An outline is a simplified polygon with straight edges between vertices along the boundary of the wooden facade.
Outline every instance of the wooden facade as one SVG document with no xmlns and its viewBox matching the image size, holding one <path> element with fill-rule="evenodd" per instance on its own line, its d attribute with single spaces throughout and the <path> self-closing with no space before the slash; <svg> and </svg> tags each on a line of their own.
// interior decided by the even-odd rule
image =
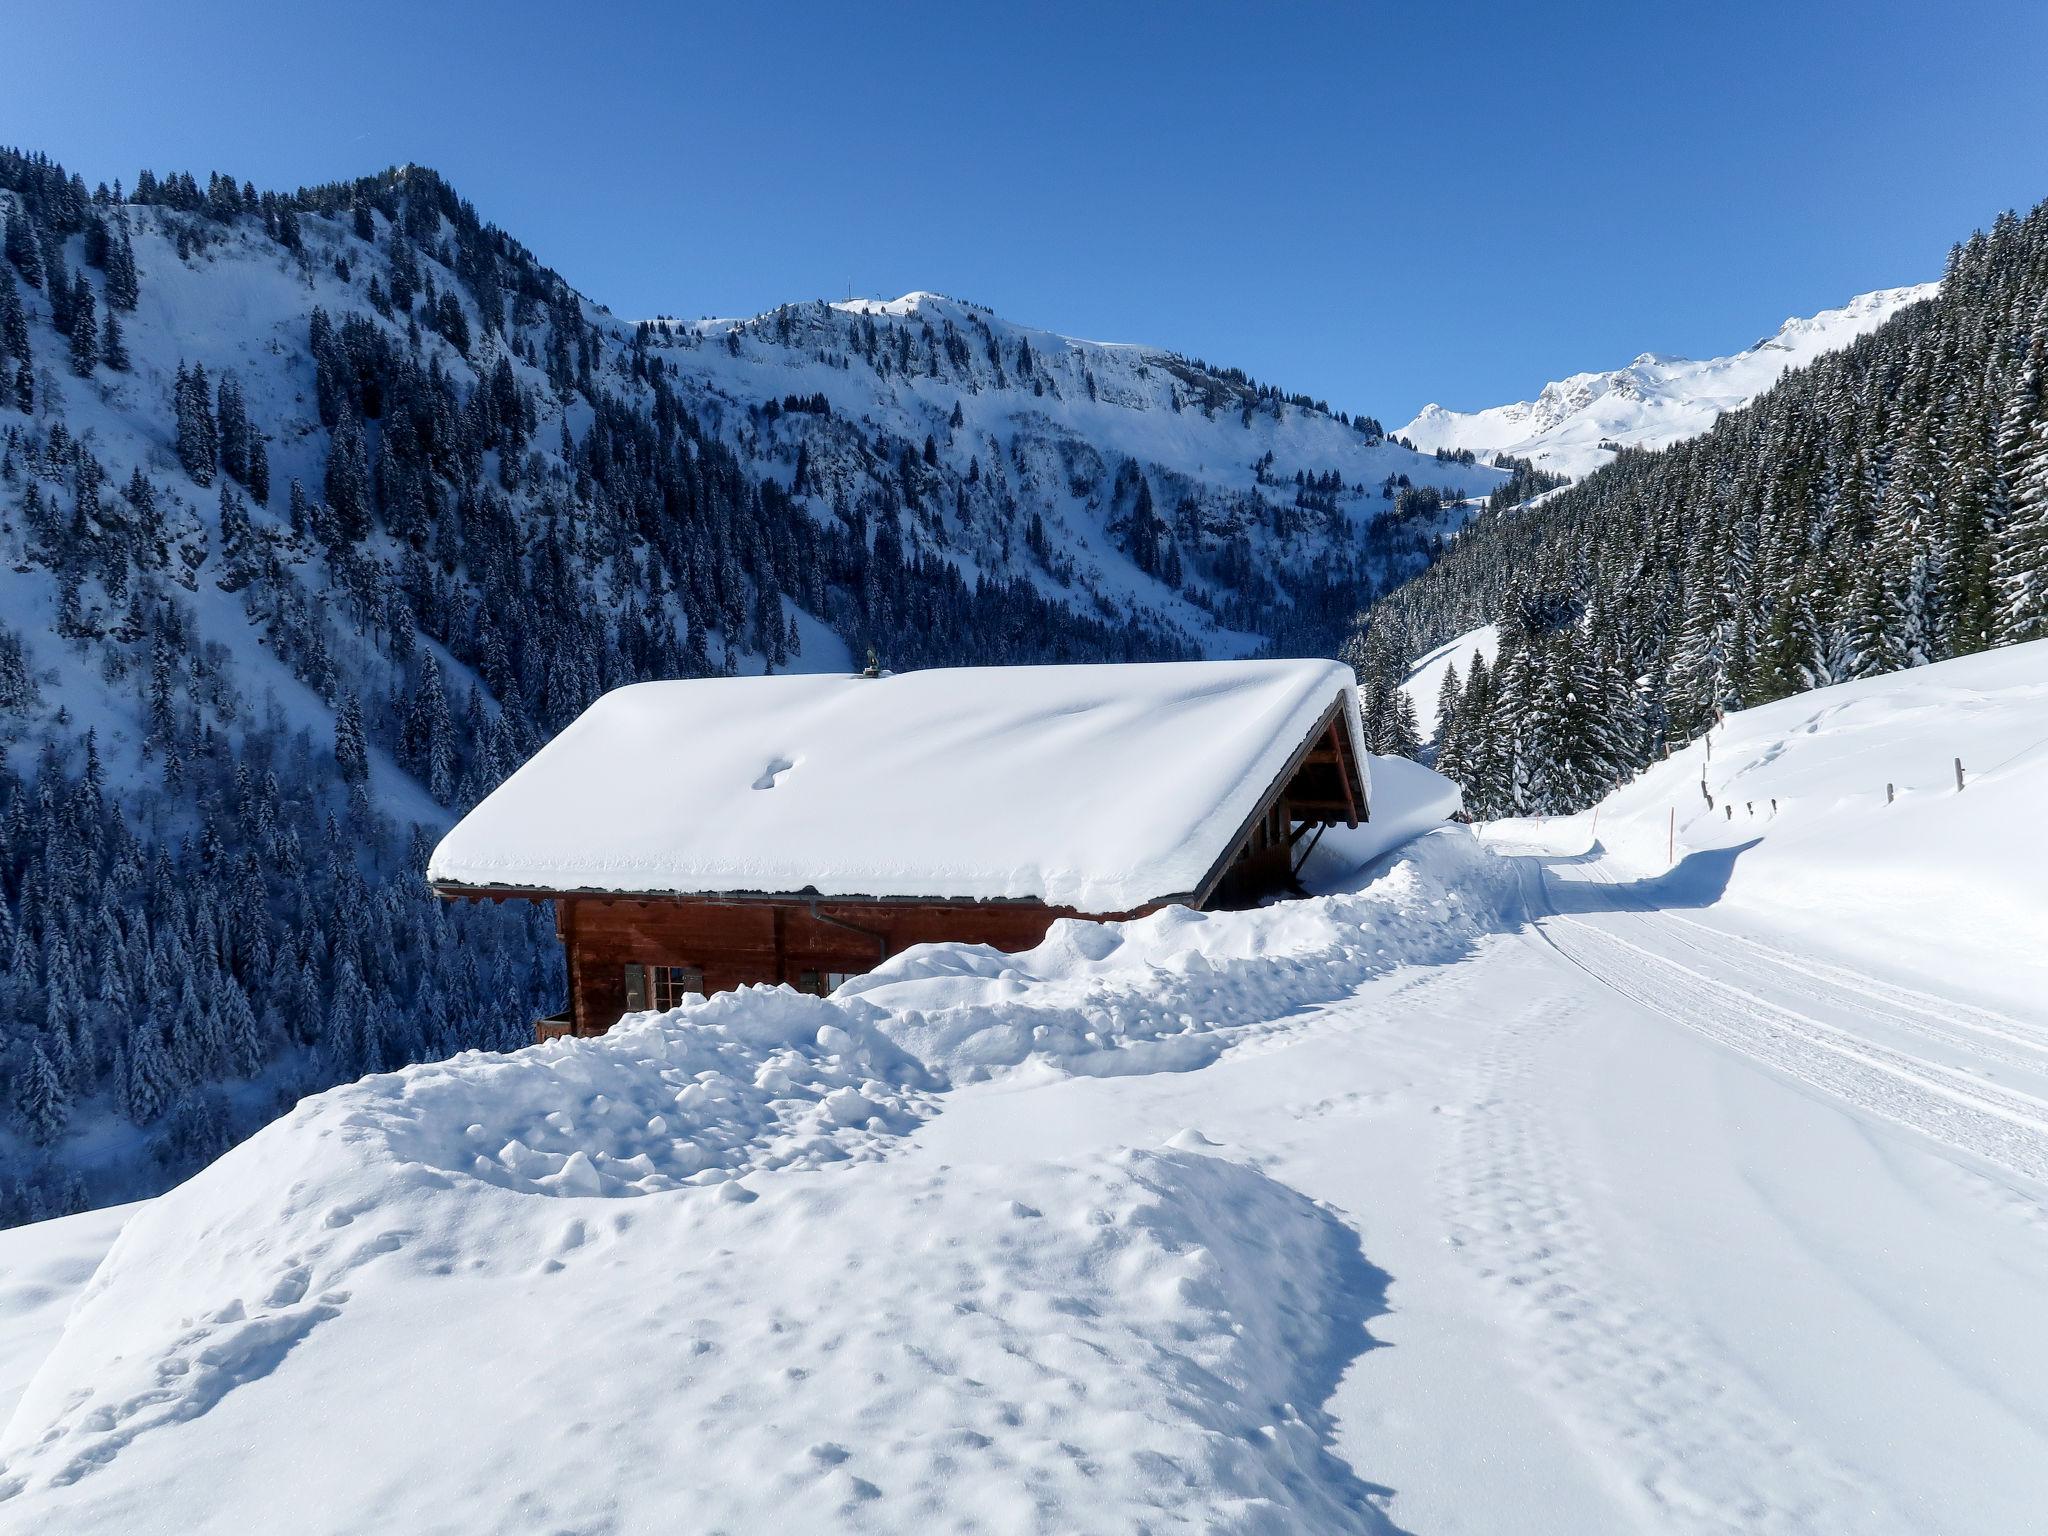
<svg viewBox="0 0 2048 1536">
<path fill-rule="evenodd" d="M 1131 912 L 1093 913 L 1026 900 L 979 901 L 737 893 L 634 893 L 437 886 L 451 899 L 552 899 L 567 960 L 570 998 L 565 1012 L 536 1023 L 536 1039 L 602 1034 L 626 1012 L 671 1006 L 686 991 L 718 992 L 751 984 L 782 984 L 822 994 L 916 943 L 976 942 L 1015 952 L 1036 946 L 1054 921 L 1069 917 L 1105 921 L 1136 917 L 1174 903 L 1200 907 L 1237 907 L 1297 886 L 1298 871 L 1325 827 L 1339 823 L 1355 826 L 1368 817 L 1365 782 L 1338 699 L 1292 755 L 1197 889 L 1159 899 Z"/>
</svg>

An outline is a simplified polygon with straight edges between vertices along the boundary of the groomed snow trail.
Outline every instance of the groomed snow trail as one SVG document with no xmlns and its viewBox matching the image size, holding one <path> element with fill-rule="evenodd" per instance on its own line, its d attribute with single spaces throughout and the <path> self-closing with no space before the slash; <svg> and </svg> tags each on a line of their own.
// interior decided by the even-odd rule
<svg viewBox="0 0 2048 1536">
<path fill-rule="evenodd" d="M 1645 909 L 1594 862 L 1583 864 L 1584 880 L 1563 881 L 1548 861 L 1524 855 L 1517 860 L 1535 931 L 1564 958 L 1628 1000 L 1869 1114 L 1886 1118 L 2029 1179 L 2048 1182 L 2048 1027 L 1953 1003 L 1899 986 L 1861 979 L 1844 967 L 1807 961 L 1694 921 Z M 1600 904 L 1585 917 L 1559 911 L 1559 887 L 1591 895 Z M 1998 1061 L 2025 1087 L 2005 1087 L 1987 1079 L 1986 1059 Z"/>
<path fill-rule="evenodd" d="M 1575 1428 L 1581 1444 L 1603 1463 L 1621 1504 L 1642 1530 L 1799 1533 L 1840 1528 L 1831 1517 L 1866 1504 L 1851 1474 L 1802 1437 L 1799 1426 L 1731 1362 L 1685 1300 L 1610 1248 L 1593 1210 L 1600 1200 L 1601 1171 L 1550 1091 L 1561 1064 L 1583 1047 L 1583 1010 L 1556 999 L 1505 1019 L 1478 1066 L 1482 1096 L 1467 1116 L 1444 1169 L 1442 1203 L 1450 1244 L 1483 1282 L 1519 1340 L 1518 1363 Z"/>
</svg>

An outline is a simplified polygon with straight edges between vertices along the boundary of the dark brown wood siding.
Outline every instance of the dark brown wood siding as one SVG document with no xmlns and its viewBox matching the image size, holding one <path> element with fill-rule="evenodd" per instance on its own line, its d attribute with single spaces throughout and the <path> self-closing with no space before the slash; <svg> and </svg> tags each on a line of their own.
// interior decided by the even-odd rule
<svg viewBox="0 0 2048 1536">
<path fill-rule="evenodd" d="M 683 965 L 702 969 L 706 991 L 715 992 L 757 983 L 798 985 L 806 972 L 859 974 L 874 969 L 883 959 L 924 941 L 982 943 L 1013 952 L 1039 944 L 1052 923 L 1067 916 L 1104 920 L 1139 914 L 1089 914 L 1027 902 L 936 903 L 824 900 L 816 902 L 699 898 L 565 896 L 557 899 L 557 926 L 567 951 L 572 1026 L 578 1034 L 602 1033 L 626 1011 L 626 966 Z"/>
</svg>

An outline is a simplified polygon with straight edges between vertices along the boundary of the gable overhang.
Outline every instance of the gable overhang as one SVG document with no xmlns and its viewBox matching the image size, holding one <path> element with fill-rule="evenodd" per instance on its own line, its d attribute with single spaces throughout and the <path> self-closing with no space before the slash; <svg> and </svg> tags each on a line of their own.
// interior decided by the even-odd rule
<svg viewBox="0 0 2048 1536">
<path fill-rule="evenodd" d="M 1182 900 L 1195 907 L 1205 907 L 1239 855 L 1246 849 L 1255 829 L 1284 798 L 1291 814 L 1289 820 L 1330 826 L 1340 822 L 1354 828 L 1370 818 L 1368 792 L 1348 693 L 1339 693 L 1313 728 L 1298 745 L 1213 863 L 1195 892 Z M 1287 792 L 1311 762 L 1333 768 L 1339 785 L 1337 795 L 1292 797 Z"/>
</svg>

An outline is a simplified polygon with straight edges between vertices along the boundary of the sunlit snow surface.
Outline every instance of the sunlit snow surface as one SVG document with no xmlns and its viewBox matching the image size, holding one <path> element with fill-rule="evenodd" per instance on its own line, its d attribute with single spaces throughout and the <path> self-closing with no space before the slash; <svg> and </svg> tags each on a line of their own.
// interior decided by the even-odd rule
<svg viewBox="0 0 2048 1536">
<path fill-rule="evenodd" d="M 468 814 L 432 854 L 429 877 L 470 885 L 569 890 L 724 892 L 1034 900 L 1091 912 L 1121 912 L 1199 891 L 1291 759 L 1334 708 L 1364 762 L 1351 669 L 1331 660 L 1261 660 L 929 669 L 883 676 L 829 675 L 694 679 L 637 684 L 606 694 Z"/>
<path fill-rule="evenodd" d="M 1585 817 L 1438 830 L 1384 850 L 1454 802 L 1418 770 L 1377 765 L 1381 798 L 1410 817 L 1327 838 L 1308 870 L 1321 895 L 1236 915 L 1168 911 L 1127 926 L 1062 925 L 1029 954 L 934 945 L 819 1000 L 762 988 L 631 1021 L 606 1038 L 414 1068 L 326 1093 L 133 1216 L 53 1340 L 56 1285 L 1 1291 L 15 1358 L 47 1351 L 0 1443 L 0 1529 L 30 1531 L 998 1530 L 2009 1532 L 2032 1527 L 2048 1488 L 2048 1023 L 2037 934 L 2048 930 L 2040 799 L 2048 784 L 2048 646 L 2034 645 L 1789 700 L 1741 715 Z M 0 1237 L 0 1266 L 75 1274 L 101 1234 L 32 1228 Z"/>
</svg>

